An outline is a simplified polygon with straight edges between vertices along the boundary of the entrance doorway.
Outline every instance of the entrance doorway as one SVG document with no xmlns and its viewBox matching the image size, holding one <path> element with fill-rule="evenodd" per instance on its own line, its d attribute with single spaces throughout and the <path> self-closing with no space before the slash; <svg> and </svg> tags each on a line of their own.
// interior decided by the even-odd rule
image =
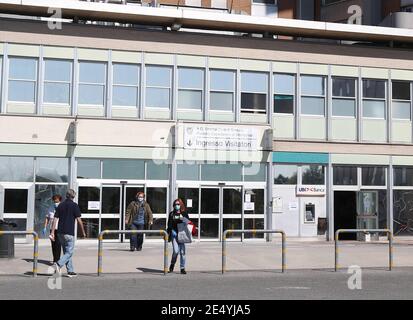
<svg viewBox="0 0 413 320">
<path fill-rule="evenodd" d="M 357 229 L 357 192 L 353 191 L 334 191 L 334 232 L 340 229 Z M 357 240 L 357 234 L 342 234 L 339 239 L 346 240 Z"/>
</svg>

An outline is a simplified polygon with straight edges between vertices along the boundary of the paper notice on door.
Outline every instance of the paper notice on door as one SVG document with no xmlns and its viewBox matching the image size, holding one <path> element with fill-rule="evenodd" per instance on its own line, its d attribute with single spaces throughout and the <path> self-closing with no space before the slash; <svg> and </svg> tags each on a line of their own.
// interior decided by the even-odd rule
<svg viewBox="0 0 413 320">
<path fill-rule="evenodd" d="M 191 199 L 187 199 L 187 208 L 192 208 L 193 204 L 193 200 Z"/>
<path fill-rule="evenodd" d="M 297 211 L 298 209 L 298 202 L 290 202 L 289 205 L 289 211 Z"/>
<path fill-rule="evenodd" d="M 283 211 L 283 199 L 280 197 L 276 197 L 274 198 L 273 199 L 273 213 L 282 213 Z"/>
<path fill-rule="evenodd" d="M 88 210 L 100 210 L 100 202 L 98 201 L 88 201 Z"/>
<path fill-rule="evenodd" d="M 250 203 L 251 201 L 251 194 L 245 194 L 245 201 L 246 203 Z"/>
<path fill-rule="evenodd" d="M 244 205 L 244 211 L 254 211 L 255 209 L 255 203 L 251 202 L 245 202 Z"/>
</svg>

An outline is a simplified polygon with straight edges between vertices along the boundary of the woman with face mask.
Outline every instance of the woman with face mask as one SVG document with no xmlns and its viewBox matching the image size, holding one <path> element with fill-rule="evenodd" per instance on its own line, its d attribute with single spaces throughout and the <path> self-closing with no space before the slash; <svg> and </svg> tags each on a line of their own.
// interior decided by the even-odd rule
<svg viewBox="0 0 413 320">
<path fill-rule="evenodd" d="M 185 244 L 177 242 L 178 228 L 178 224 L 184 223 L 186 224 L 190 223 L 188 214 L 186 213 L 186 209 L 182 200 L 180 199 L 176 199 L 173 204 L 173 211 L 169 213 L 168 224 L 167 230 L 169 237 L 169 242 L 172 242 L 173 250 L 172 258 L 171 263 L 169 269 L 169 273 L 173 272 L 175 264 L 176 263 L 178 254 L 180 255 L 180 266 L 181 274 L 186 274 L 185 268 L 186 258 L 186 251 Z"/>
<path fill-rule="evenodd" d="M 131 230 L 148 230 L 153 223 L 153 216 L 152 211 L 149 204 L 145 200 L 145 194 L 142 192 L 138 192 L 135 198 L 135 200 L 130 203 L 126 211 L 126 215 L 125 220 L 127 224 Z M 130 244 L 130 251 L 136 250 L 141 252 L 143 243 L 143 233 L 131 235 Z"/>
<path fill-rule="evenodd" d="M 42 233 L 44 236 L 49 232 L 51 231 L 51 226 L 53 225 L 55 212 L 62 199 L 61 195 L 57 194 L 53 195 L 52 199 L 53 203 L 49 208 L 46 217 L 44 227 L 42 231 Z M 55 263 L 60 259 L 61 253 L 61 245 L 56 235 L 57 227 L 55 231 L 54 230 L 55 236 L 55 241 L 51 241 L 52 250 L 53 258 L 53 263 Z"/>
</svg>

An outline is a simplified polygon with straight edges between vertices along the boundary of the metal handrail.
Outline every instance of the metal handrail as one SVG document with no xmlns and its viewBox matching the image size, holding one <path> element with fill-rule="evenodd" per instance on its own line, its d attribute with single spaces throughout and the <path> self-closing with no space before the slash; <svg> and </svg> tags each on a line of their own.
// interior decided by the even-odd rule
<svg viewBox="0 0 413 320">
<path fill-rule="evenodd" d="M 342 233 L 385 233 L 388 235 L 389 247 L 389 271 L 391 271 L 393 267 L 393 235 L 390 229 L 340 229 L 335 232 L 335 271 L 337 272 L 339 268 L 338 260 L 339 258 L 339 235 Z"/>
<path fill-rule="evenodd" d="M 34 231 L 0 231 L 0 236 L 5 235 L 33 235 L 34 242 L 33 261 L 33 277 L 37 277 L 38 259 L 39 254 L 38 253 L 38 242 L 39 238 L 37 233 Z"/>
<path fill-rule="evenodd" d="M 168 267 L 168 233 L 164 230 L 105 230 L 100 232 L 98 238 L 98 271 L 97 273 L 99 277 L 102 273 L 102 267 L 103 245 L 103 236 L 106 234 L 159 234 L 164 236 L 164 274 L 166 275 L 168 270 L 167 265 Z"/>
<path fill-rule="evenodd" d="M 257 234 L 281 234 L 282 236 L 282 272 L 284 273 L 287 267 L 286 264 L 286 235 L 284 231 L 280 230 L 258 230 L 252 229 L 254 230 L 227 230 L 223 232 L 222 251 L 222 273 L 223 275 L 226 270 L 226 239 L 228 234 L 241 234 L 250 233 L 254 235 Z"/>
</svg>

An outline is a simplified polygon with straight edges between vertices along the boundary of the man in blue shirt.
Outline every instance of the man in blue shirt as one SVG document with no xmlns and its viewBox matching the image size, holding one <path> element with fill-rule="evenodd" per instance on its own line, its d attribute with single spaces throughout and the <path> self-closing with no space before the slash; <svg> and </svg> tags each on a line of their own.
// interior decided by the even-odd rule
<svg viewBox="0 0 413 320">
<path fill-rule="evenodd" d="M 76 195 L 76 191 L 69 189 L 66 194 L 66 200 L 58 206 L 55 213 L 55 217 L 51 233 L 51 238 L 53 242 L 55 234 L 53 230 L 57 229 L 56 232 L 62 246 L 64 255 L 54 265 L 57 273 L 61 274 L 61 269 L 65 264 L 68 272 L 68 277 L 74 277 L 78 275 L 74 271 L 72 260 L 74 249 L 74 243 L 75 221 L 77 221 L 81 229 L 82 236 L 86 238 L 86 235 L 81 218 L 81 212 L 78 204 L 73 201 Z"/>
</svg>

